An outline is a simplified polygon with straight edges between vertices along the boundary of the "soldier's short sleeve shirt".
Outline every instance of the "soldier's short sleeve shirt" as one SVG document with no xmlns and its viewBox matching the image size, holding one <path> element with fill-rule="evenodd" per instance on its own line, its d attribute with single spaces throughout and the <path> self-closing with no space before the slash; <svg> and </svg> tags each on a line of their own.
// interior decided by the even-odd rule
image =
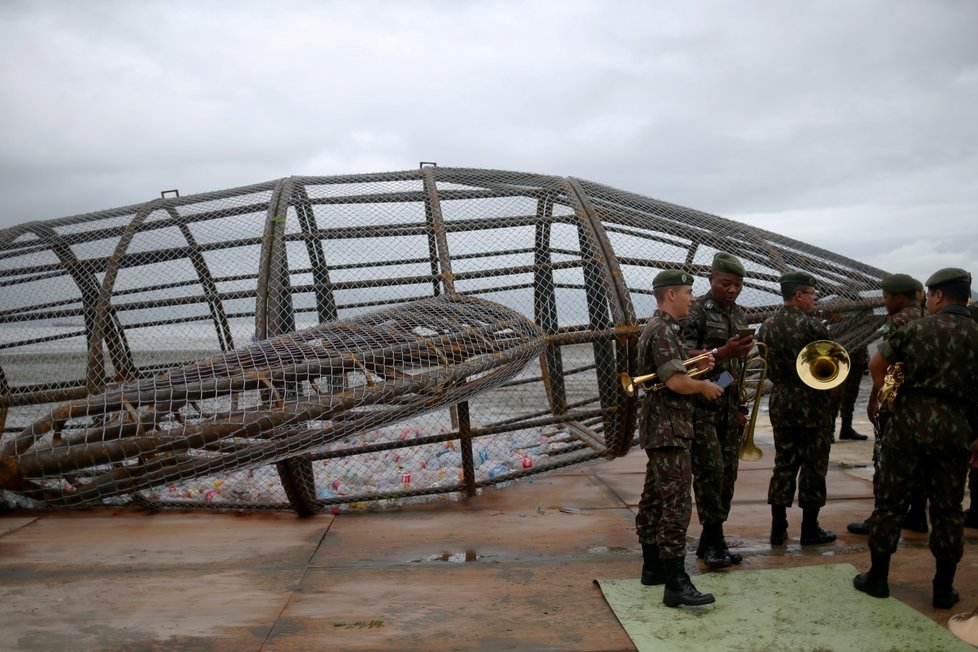
<svg viewBox="0 0 978 652">
<path fill-rule="evenodd" d="M 691 396 L 679 394 L 663 387 L 660 391 L 646 391 L 640 407 L 640 443 L 643 448 L 649 448 L 688 445 L 684 440 L 693 439 Z M 645 327 L 639 341 L 641 360 L 639 375 L 657 373 L 662 383 L 676 373 L 687 373 L 683 363 L 686 353 L 679 336 L 680 326 L 668 313 L 657 312 Z"/>
</svg>

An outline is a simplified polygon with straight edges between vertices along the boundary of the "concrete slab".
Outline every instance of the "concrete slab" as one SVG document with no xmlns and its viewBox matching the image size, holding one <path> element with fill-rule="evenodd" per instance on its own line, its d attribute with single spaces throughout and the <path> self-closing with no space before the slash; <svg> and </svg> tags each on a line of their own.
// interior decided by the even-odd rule
<svg viewBox="0 0 978 652">
<path fill-rule="evenodd" d="M 627 577 L 634 572 L 634 559 L 608 554 L 583 561 L 551 560 L 533 563 L 432 563 L 391 567 L 380 573 L 360 567 L 312 569 L 275 626 L 264 649 L 274 652 L 324 649 L 365 650 L 626 650 L 634 647 L 593 582 L 599 576 Z"/>
<path fill-rule="evenodd" d="M 384 566 L 463 560 L 498 563 L 558 558 L 583 559 L 596 552 L 640 550 L 635 534 L 633 513 L 621 505 L 616 509 L 586 509 L 570 513 L 531 506 L 523 505 L 524 512 L 512 504 L 507 511 L 465 510 L 450 510 L 342 516 L 330 529 L 310 563 L 310 567 Z"/>
<path fill-rule="evenodd" d="M 114 513 L 88 512 L 48 514 L 16 529 L 10 526 L 24 519 L 17 517 L 2 518 L 4 535 L 0 539 L 0 628 L 4 633 L 4 650 L 75 650 L 139 648 L 165 641 L 176 649 L 217 642 L 217 649 L 258 649 L 284 607 L 332 519 L 302 520 L 290 514 Z"/>
<path fill-rule="evenodd" d="M 0 514 L 0 625 L 4 650 L 100 650 L 181 649 L 221 650 L 404 649 L 630 650 L 635 649 L 592 580 L 599 578 L 634 579 L 640 574 L 641 552 L 634 531 L 634 514 L 645 466 L 645 454 L 637 450 L 623 458 L 559 472 L 460 502 L 442 502 L 390 512 L 350 513 L 301 519 L 290 513 L 221 514 L 106 510 Z M 867 517 L 872 507 L 871 482 L 853 469 L 872 460 L 868 441 L 834 444 L 828 479 L 829 500 L 821 515 L 823 527 L 836 531 L 840 540 L 833 545 L 802 548 L 798 543 L 801 509 L 789 509 L 790 541 L 774 549 L 768 544 L 770 511 L 765 499 L 774 452 L 769 427 L 761 420 L 755 440 L 766 454 L 762 462 L 742 465 L 730 521 L 725 528 L 729 543 L 745 556 L 743 565 L 720 572 L 847 563 L 862 571 L 870 564 L 865 538 L 846 533 L 845 524 Z M 892 563 L 891 594 L 942 626 L 952 614 L 973 609 L 978 598 L 978 530 L 966 530 L 966 552 L 955 582 L 963 597 L 960 609 L 936 610 L 930 606 L 933 559 L 927 547 L 927 536 L 906 532 Z M 708 572 L 690 552 L 686 565 L 693 576 Z M 688 542 L 694 544 L 700 530 L 694 514 Z"/>
</svg>

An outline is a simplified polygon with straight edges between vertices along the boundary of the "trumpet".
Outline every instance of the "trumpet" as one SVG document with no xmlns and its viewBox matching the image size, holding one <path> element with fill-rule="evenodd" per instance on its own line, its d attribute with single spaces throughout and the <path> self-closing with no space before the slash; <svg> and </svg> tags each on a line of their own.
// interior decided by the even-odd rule
<svg viewBox="0 0 978 652">
<path fill-rule="evenodd" d="M 622 387 L 628 396 L 633 396 L 637 388 L 654 391 L 658 391 L 665 387 L 665 382 L 659 382 L 657 373 L 653 373 L 633 378 L 623 371 L 619 376 Z M 683 366 L 688 368 L 716 353 L 717 349 L 711 350 L 683 361 Z M 694 378 L 708 372 L 710 369 L 698 369 L 694 368 L 687 371 L 687 375 Z"/>
<path fill-rule="evenodd" d="M 806 345 L 799 353 L 796 359 L 796 371 L 803 382 L 810 387 L 820 390 L 827 390 L 836 387 L 844 382 L 849 373 L 851 365 L 849 353 L 838 343 L 828 340 L 817 340 Z"/>
</svg>

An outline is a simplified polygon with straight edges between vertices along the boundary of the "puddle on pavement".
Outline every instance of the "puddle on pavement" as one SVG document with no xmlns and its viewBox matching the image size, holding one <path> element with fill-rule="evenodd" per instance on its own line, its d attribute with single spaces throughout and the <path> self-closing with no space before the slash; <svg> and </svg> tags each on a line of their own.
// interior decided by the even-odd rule
<svg viewBox="0 0 978 652">
<path fill-rule="evenodd" d="M 627 553 L 631 551 L 628 547 L 620 546 L 596 546 L 594 547 L 588 548 L 587 552 L 591 554 L 618 553 Z"/>
<path fill-rule="evenodd" d="M 485 555 L 481 555 L 473 550 L 467 550 L 463 552 L 444 552 L 427 556 L 417 560 L 412 560 L 415 562 L 439 562 L 459 563 L 474 562 L 489 556 Z"/>
</svg>

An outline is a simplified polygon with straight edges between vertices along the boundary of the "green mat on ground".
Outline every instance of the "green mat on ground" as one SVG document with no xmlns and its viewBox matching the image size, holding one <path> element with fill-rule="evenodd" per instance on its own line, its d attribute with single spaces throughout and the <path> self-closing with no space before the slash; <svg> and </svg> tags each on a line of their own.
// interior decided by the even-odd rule
<svg viewBox="0 0 978 652">
<path fill-rule="evenodd" d="M 717 602 L 703 607 L 672 609 L 662 603 L 663 587 L 643 587 L 638 579 L 621 580 L 603 579 L 596 580 L 613 611 L 639 650 L 688 650 L 700 652 L 705 650 L 894 651 L 974 651 L 973 647 L 961 641 L 943 627 L 893 597 L 878 600 L 852 588 L 852 578 L 858 572 L 850 563 L 774 570 L 732 571 L 695 576 L 694 582 L 699 591 L 714 593 Z"/>
</svg>

